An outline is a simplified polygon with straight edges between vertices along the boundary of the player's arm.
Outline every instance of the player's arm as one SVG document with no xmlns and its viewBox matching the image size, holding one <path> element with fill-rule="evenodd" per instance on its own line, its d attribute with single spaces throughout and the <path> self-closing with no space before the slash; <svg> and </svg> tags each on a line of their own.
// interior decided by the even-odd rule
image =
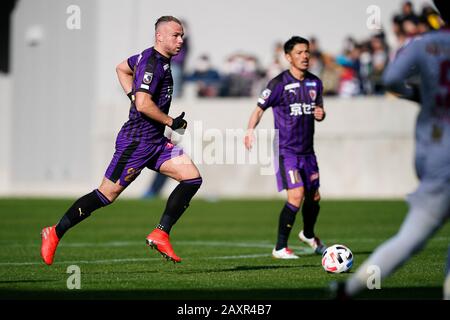
<svg viewBox="0 0 450 320">
<path fill-rule="evenodd" d="M 387 90 L 402 98 L 418 102 L 420 102 L 420 93 L 419 84 L 411 82 L 411 78 L 419 74 L 418 60 L 417 56 L 419 49 L 420 40 L 413 40 L 413 41 L 401 49 L 400 49 L 395 58 L 387 67 L 383 75 L 383 82 Z"/>
<path fill-rule="evenodd" d="M 321 80 L 319 79 L 317 83 L 317 91 L 316 104 L 314 108 L 313 115 L 315 120 L 320 122 L 324 120 L 326 116 L 326 114 L 324 108 L 323 89 L 323 84 Z"/>
<path fill-rule="evenodd" d="M 264 112 L 264 111 L 261 107 L 257 106 L 251 115 L 248 123 L 247 130 L 244 140 L 245 147 L 249 150 L 253 147 L 252 146 L 254 139 L 254 130 L 260 121 Z"/>
<path fill-rule="evenodd" d="M 151 119 L 157 122 L 170 127 L 173 130 L 186 129 L 188 123 L 183 119 L 184 115 L 184 111 L 179 117 L 172 118 L 162 111 L 153 100 L 152 97 L 157 91 L 160 84 L 164 77 L 164 67 L 160 64 L 149 63 L 149 62 L 140 63 L 136 68 L 135 75 L 136 87 L 134 91 L 135 93 L 135 98 L 134 103 L 136 110 Z M 133 57 L 128 59 L 128 64 L 133 65 Z M 179 133 L 183 134 L 184 130 Z"/>
<path fill-rule="evenodd" d="M 116 66 L 116 71 L 120 84 L 122 87 L 124 91 L 129 97 L 131 99 L 132 84 L 133 78 L 133 70 L 131 69 L 127 60 L 125 60 Z"/>
<path fill-rule="evenodd" d="M 186 129 L 187 123 L 183 118 L 185 113 L 184 112 L 176 118 L 172 118 L 160 110 L 160 109 L 153 101 L 151 95 L 145 92 L 136 92 L 135 104 L 137 111 L 142 113 L 151 119 L 170 127 L 174 130 L 181 129 Z"/>
</svg>

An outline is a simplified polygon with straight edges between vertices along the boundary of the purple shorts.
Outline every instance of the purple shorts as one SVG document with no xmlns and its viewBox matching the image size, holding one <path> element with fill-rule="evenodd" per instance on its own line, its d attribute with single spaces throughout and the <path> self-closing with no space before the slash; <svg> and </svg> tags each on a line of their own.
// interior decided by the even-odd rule
<svg viewBox="0 0 450 320">
<path fill-rule="evenodd" d="M 153 144 L 146 142 L 120 138 L 118 137 L 116 141 L 116 150 L 104 176 L 115 183 L 118 179 L 121 186 L 126 187 L 139 175 L 142 169 L 146 167 L 158 172 L 162 164 L 166 161 L 179 156 L 183 155 L 183 149 L 172 144 L 170 140 L 166 139 L 159 143 Z"/>
<path fill-rule="evenodd" d="M 311 191 L 318 190 L 320 185 L 319 176 L 319 172 L 316 157 L 313 153 L 312 155 L 297 156 L 295 155 L 279 155 L 279 161 L 278 170 L 276 173 L 278 191 L 282 191 L 284 189 L 291 189 L 303 186 L 306 191 Z"/>
</svg>

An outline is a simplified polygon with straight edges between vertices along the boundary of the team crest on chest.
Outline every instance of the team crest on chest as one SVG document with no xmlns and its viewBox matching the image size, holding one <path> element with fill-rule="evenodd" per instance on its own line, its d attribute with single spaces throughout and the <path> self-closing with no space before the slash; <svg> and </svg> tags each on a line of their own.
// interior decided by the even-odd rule
<svg viewBox="0 0 450 320">
<path fill-rule="evenodd" d="M 312 100 L 315 101 L 317 96 L 317 91 L 315 90 L 309 90 L 309 94 Z"/>
</svg>

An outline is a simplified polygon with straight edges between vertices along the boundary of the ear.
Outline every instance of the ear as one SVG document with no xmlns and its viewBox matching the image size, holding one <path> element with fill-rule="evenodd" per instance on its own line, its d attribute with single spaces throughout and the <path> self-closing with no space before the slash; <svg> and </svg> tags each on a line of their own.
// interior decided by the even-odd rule
<svg viewBox="0 0 450 320">
<path fill-rule="evenodd" d="M 155 34 L 156 40 L 158 42 L 162 42 L 162 36 L 160 32 L 156 32 L 156 36 Z"/>
<path fill-rule="evenodd" d="M 292 63 L 292 58 L 290 54 L 288 53 L 286 54 L 285 55 L 286 60 L 290 63 Z"/>
</svg>

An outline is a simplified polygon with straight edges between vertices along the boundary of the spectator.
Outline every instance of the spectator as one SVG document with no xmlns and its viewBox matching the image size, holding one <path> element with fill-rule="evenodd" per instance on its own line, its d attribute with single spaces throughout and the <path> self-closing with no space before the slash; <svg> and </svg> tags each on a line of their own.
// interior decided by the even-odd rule
<svg viewBox="0 0 450 320">
<path fill-rule="evenodd" d="M 309 64 L 310 62 L 309 70 L 310 72 L 319 77 L 321 76 L 323 69 L 324 65 L 323 60 L 322 53 L 319 47 L 317 39 L 315 37 L 311 37 L 310 40 L 310 59 Z"/>
<path fill-rule="evenodd" d="M 346 50 L 344 54 L 337 57 L 336 62 L 343 68 L 340 75 L 339 90 L 339 97 L 349 97 L 357 95 L 360 93 L 360 85 L 355 65 L 355 59 L 356 55 L 352 54 L 356 47 L 354 45 L 352 51 Z M 357 59 L 360 60 L 358 55 Z M 359 60 L 358 64 L 359 65 Z"/>
<path fill-rule="evenodd" d="M 370 42 L 366 42 L 361 45 L 361 52 L 359 60 L 360 62 L 359 74 L 361 83 L 361 92 L 365 95 L 369 95 L 373 93 L 373 86 L 371 81 L 372 65 L 372 56 L 370 50 Z"/>
<path fill-rule="evenodd" d="M 225 67 L 225 72 L 226 76 L 222 92 L 223 96 L 240 97 L 250 97 L 254 92 L 254 88 L 258 81 L 262 77 L 262 73 L 260 70 L 258 61 L 255 56 L 244 54 L 235 54 L 228 58 Z"/>
<path fill-rule="evenodd" d="M 331 55 L 323 54 L 324 67 L 322 71 L 323 94 L 326 95 L 338 95 L 340 77 L 341 69 L 336 63 L 334 58 Z"/>
<path fill-rule="evenodd" d="M 211 65 L 209 56 L 205 54 L 200 56 L 195 65 L 194 71 L 190 77 L 188 77 L 188 80 L 193 81 L 197 83 L 197 93 L 198 97 L 217 97 L 220 89 L 221 78 L 219 72 L 215 69 Z"/>
<path fill-rule="evenodd" d="M 289 65 L 285 57 L 283 46 L 282 42 L 277 42 L 275 45 L 273 55 L 273 60 L 271 64 L 269 66 L 266 73 L 266 79 L 268 82 L 271 78 L 272 79 L 278 75 L 285 70 L 289 68 Z"/>
<path fill-rule="evenodd" d="M 414 13 L 414 10 L 413 5 L 411 1 L 405 1 L 402 5 L 402 20 L 408 20 L 412 21 L 416 26 L 420 18 Z"/>
<path fill-rule="evenodd" d="M 381 35 L 376 35 L 372 37 L 370 43 L 372 51 L 372 64 L 373 68 L 372 70 L 371 81 L 373 85 L 374 94 L 384 94 L 384 89 L 382 83 L 382 75 L 388 61 L 388 56 L 387 49 L 386 45 L 383 40 L 383 36 Z"/>
</svg>

